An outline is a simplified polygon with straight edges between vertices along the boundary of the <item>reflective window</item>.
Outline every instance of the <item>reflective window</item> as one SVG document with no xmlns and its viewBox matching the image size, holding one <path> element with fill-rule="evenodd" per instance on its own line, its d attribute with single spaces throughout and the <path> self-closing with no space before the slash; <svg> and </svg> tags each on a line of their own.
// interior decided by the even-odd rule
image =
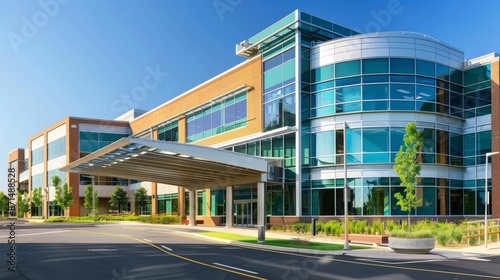
<svg viewBox="0 0 500 280">
<path fill-rule="evenodd" d="M 371 100 L 384 99 L 388 99 L 389 85 L 385 84 L 381 84 L 379 85 L 364 85 L 363 88 L 363 100 Z"/>
<path fill-rule="evenodd" d="M 426 61 L 420 60 L 416 60 L 416 73 L 419 75 L 434 77 L 435 77 L 435 63 L 433 62 Z"/>
<path fill-rule="evenodd" d="M 48 160 L 49 160 L 62 156 L 66 154 L 66 136 L 64 136 L 60 138 L 53 141 L 49 143 L 47 148 L 48 150 L 47 154 Z"/>
<path fill-rule="evenodd" d="M 438 63 L 436 65 L 436 77 L 444 80 L 449 81 L 449 67 L 442 65 Z"/>
<path fill-rule="evenodd" d="M 337 78 L 349 76 L 359 75 L 361 71 L 360 62 L 359 60 L 353 60 L 355 61 L 351 61 L 339 63 L 335 65 L 335 75 Z"/>
<path fill-rule="evenodd" d="M 312 75 L 313 83 L 331 79 L 335 78 L 334 77 L 334 65 L 329 65 L 325 66 L 315 69 L 312 70 Z"/>
<path fill-rule="evenodd" d="M 364 59 L 363 62 L 363 74 L 371 74 L 388 73 L 389 71 L 389 60 L 386 58 L 378 58 L 376 59 Z"/>
<path fill-rule="evenodd" d="M 475 68 L 469 69 L 463 72 L 464 80 L 464 85 L 466 86 L 474 84 L 483 82 L 488 81 L 491 79 L 491 64 L 487 64 L 487 65 L 480 66 Z"/>
<path fill-rule="evenodd" d="M 160 126 L 158 129 L 158 140 L 178 142 L 178 122 L 176 121 L 169 124 Z"/>
<path fill-rule="evenodd" d="M 246 92 L 237 95 L 215 103 L 207 108 L 187 116 L 186 131 L 186 140 L 188 143 L 209 137 L 246 125 L 247 109 L 247 97 Z M 164 131 L 159 129 L 159 139 L 163 138 L 167 141 L 178 141 L 178 132 L 177 123 L 174 123 L 172 127 L 166 127 Z M 161 133 L 165 133 L 165 135 L 160 135 Z M 166 140 L 169 138 L 174 140 Z"/>
<path fill-rule="evenodd" d="M 413 59 L 399 58 L 391 58 L 390 61 L 390 72 L 393 73 L 414 74 L 415 72 L 415 60 Z"/>
<path fill-rule="evenodd" d="M 336 103 L 348 102 L 361 100 L 361 87 L 359 86 L 350 86 L 352 87 L 337 88 L 335 93 Z"/>
<path fill-rule="evenodd" d="M 390 95 L 391 99 L 395 99 L 414 100 L 415 98 L 415 87 L 414 85 L 402 84 L 391 84 Z"/>
</svg>

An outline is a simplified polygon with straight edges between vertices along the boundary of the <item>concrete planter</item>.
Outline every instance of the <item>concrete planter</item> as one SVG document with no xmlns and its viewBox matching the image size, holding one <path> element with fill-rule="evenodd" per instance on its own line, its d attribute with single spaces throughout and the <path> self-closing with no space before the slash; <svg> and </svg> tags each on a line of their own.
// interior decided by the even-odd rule
<svg viewBox="0 0 500 280">
<path fill-rule="evenodd" d="M 398 253 L 411 254 L 426 254 L 434 248 L 435 240 L 433 237 L 429 238 L 416 238 L 394 237 L 389 237 L 389 247 L 393 250 Z"/>
</svg>

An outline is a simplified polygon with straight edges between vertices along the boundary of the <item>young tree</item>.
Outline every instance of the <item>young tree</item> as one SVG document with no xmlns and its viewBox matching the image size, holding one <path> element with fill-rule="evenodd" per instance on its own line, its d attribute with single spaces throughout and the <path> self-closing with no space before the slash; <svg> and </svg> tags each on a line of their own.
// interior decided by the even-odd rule
<svg viewBox="0 0 500 280">
<path fill-rule="evenodd" d="M 58 205 L 59 206 L 65 210 L 65 215 L 67 219 L 69 216 L 69 207 L 74 204 L 73 196 L 72 191 L 73 193 L 73 188 L 71 187 L 66 183 L 62 186 L 61 185 L 62 180 L 57 175 L 52 177 L 52 184 L 55 188 L 56 190 L 55 199 Z"/>
<path fill-rule="evenodd" d="M 151 201 L 151 197 L 147 195 L 147 190 L 143 187 L 141 187 L 136 190 L 134 195 L 135 201 L 136 206 L 139 206 L 140 208 L 140 213 L 142 213 L 143 207 L 144 207 Z"/>
<path fill-rule="evenodd" d="M 3 217 L 5 212 L 8 211 L 9 203 L 9 199 L 7 195 L 2 191 L 0 191 L 0 210 L 2 214 L 2 218 Z"/>
<path fill-rule="evenodd" d="M 403 145 L 401 145 L 399 151 L 396 156 L 394 169 L 401 181 L 400 185 L 405 187 L 404 194 L 399 193 L 395 193 L 394 196 L 398 201 L 396 204 L 400 206 L 402 211 L 408 211 L 408 232 L 410 232 L 410 217 L 412 210 L 417 208 L 416 207 L 420 204 L 422 200 L 417 198 L 415 190 L 416 184 L 417 183 L 416 179 L 420 174 L 421 167 L 417 161 L 423 142 L 422 133 L 417 131 L 416 125 L 415 121 L 407 124 L 405 131 L 406 132 L 403 139 Z"/>
<path fill-rule="evenodd" d="M 90 209 L 94 216 L 95 217 L 96 212 L 98 215 L 98 192 L 96 189 L 94 192 L 92 184 L 88 184 L 85 190 L 84 205 L 85 209 Z"/>
<path fill-rule="evenodd" d="M 39 208 L 43 206 L 43 202 L 42 187 L 38 187 L 33 189 L 32 198 L 32 203 L 34 206 Z"/>
<path fill-rule="evenodd" d="M 24 217 L 25 213 L 28 213 L 30 210 L 31 201 L 30 200 L 29 194 L 26 192 L 22 194 L 19 192 L 17 193 L 18 213 L 18 217 Z"/>
<path fill-rule="evenodd" d="M 127 192 L 120 187 L 118 186 L 116 186 L 114 191 L 111 195 L 111 200 L 110 198 L 109 202 L 112 207 L 118 207 L 118 212 L 121 213 L 121 209 L 128 201 L 128 199 Z"/>
</svg>

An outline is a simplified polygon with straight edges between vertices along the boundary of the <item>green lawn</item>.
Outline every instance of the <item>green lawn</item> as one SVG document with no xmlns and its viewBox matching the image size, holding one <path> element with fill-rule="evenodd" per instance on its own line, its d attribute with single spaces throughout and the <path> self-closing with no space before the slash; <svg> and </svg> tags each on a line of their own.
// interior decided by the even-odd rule
<svg viewBox="0 0 500 280">
<path fill-rule="evenodd" d="M 332 251 L 339 250 L 343 250 L 344 246 L 343 244 L 336 244 L 315 242 L 311 242 L 304 239 L 284 239 L 266 238 L 265 245 L 266 245 L 295 248 Z M 223 239 L 242 242 L 249 243 L 257 244 L 257 238 L 255 237 L 237 234 L 226 233 L 220 232 L 203 232 L 202 235 Z M 371 247 L 361 246 L 350 246 L 351 249 L 366 249 Z"/>
</svg>

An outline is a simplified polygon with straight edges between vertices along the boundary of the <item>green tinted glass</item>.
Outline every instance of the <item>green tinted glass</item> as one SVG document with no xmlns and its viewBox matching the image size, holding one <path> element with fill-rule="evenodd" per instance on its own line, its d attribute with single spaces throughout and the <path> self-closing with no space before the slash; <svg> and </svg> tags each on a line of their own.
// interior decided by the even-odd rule
<svg viewBox="0 0 500 280">
<path fill-rule="evenodd" d="M 387 58 L 379 58 L 377 59 L 367 59 L 363 60 L 363 74 L 369 74 L 388 73 L 389 71 L 389 62 Z"/>
<path fill-rule="evenodd" d="M 360 74 L 360 60 L 356 60 L 352 61 L 344 62 L 336 64 L 335 70 L 337 78 L 342 77 L 351 76 Z"/>
</svg>

